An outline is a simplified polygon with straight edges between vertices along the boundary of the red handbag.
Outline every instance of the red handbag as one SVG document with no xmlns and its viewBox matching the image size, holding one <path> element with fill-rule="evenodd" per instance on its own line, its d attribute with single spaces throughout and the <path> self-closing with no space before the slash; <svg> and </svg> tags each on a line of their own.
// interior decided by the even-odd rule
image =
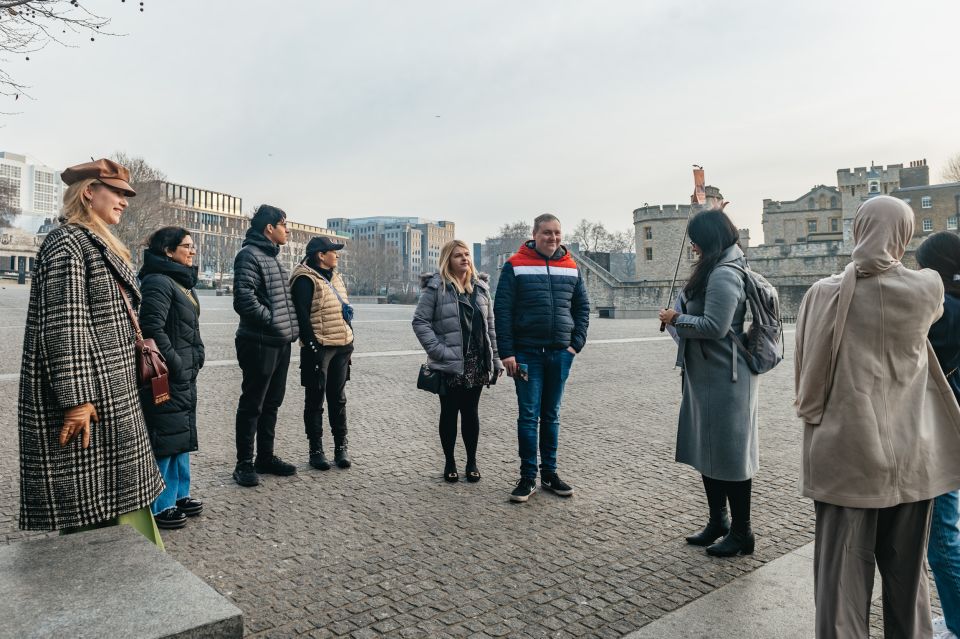
<svg viewBox="0 0 960 639">
<path fill-rule="evenodd" d="M 135 342 L 137 374 L 139 385 L 142 390 L 149 389 L 155 406 L 170 400 L 168 373 L 168 367 L 153 338 L 144 339 L 137 317 L 121 284 L 117 282 L 118 287 L 125 304 L 128 315 L 134 327 L 136 338 Z"/>
</svg>

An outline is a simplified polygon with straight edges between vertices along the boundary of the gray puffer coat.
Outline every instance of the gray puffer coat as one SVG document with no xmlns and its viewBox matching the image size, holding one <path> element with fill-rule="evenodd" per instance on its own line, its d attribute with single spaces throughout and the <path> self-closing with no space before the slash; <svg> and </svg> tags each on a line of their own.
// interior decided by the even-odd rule
<svg viewBox="0 0 960 639">
<path fill-rule="evenodd" d="M 240 321 L 236 337 L 267 345 L 280 346 L 296 341 L 299 337 L 299 327 L 288 283 L 289 276 L 278 257 L 280 247 L 269 240 L 262 233 L 250 228 L 234 261 L 234 288 L 233 307 L 240 317 Z"/>
<path fill-rule="evenodd" d="M 460 315 L 456 290 L 450 286 L 443 286 L 440 274 L 421 275 L 422 292 L 412 320 L 413 330 L 427 354 L 429 367 L 433 370 L 454 374 L 463 374 L 464 365 L 463 340 L 460 322 Z M 488 275 L 482 272 L 474 285 L 477 295 L 477 302 L 487 329 L 485 333 L 486 361 L 491 383 L 495 382 L 503 367 L 498 354 Z"/>
</svg>

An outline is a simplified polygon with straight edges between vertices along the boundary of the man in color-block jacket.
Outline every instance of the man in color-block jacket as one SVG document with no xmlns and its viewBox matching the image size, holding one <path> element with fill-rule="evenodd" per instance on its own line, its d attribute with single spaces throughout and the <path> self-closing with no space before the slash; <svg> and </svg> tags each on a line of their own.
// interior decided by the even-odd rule
<svg viewBox="0 0 960 639">
<path fill-rule="evenodd" d="M 573 488 L 558 478 L 556 458 L 559 432 L 559 414 L 564 385 L 575 357 L 585 345 L 589 320 L 590 307 L 585 285 L 575 262 L 561 242 L 561 227 L 558 218 L 550 214 L 542 214 L 534 220 L 533 239 L 528 241 L 503 265 L 496 294 L 494 309 L 499 354 L 509 376 L 514 377 L 519 406 L 518 431 L 521 477 L 511 495 L 511 501 L 524 502 L 536 491 L 537 455 L 539 447 L 541 486 L 561 496 L 572 496 Z"/>
</svg>

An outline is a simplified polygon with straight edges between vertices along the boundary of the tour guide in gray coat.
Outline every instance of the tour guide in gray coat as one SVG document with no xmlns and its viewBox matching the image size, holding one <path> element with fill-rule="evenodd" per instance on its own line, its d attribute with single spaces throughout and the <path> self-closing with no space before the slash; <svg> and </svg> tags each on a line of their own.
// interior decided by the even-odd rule
<svg viewBox="0 0 960 639">
<path fill-rule="evenodd" d="M 280 247 L 287 242 L 286 213 L 278 208 L 265 204 L 258 207 L 234 264 L 234 308 L 241 318 L 235 341 L 239 363 L 243 373 L 242 388 L 236 418 L 237 464 L 233 474 L 234 480 L 242 486 L 255 486 L 259 484 L 258 472 L 286 476 L 295 474 L 297 468 L 274 455 L 275 428 L 278 410 L 283 401 L 292 343 L 300 337 L 294 306 L 288 286 L 288 273 L 278 258 Z M 256 441 L 256 458 L 254 462 L 254 437 Z"/>
<path fill-rule="evenodd" d="M 707 552 L 718 557 L 753 553 L 754 539 L 750 524 L 750 503 L 751 481 L 758 468 L 758 378 L 749 368 L 729 333 L 742 336 L 746 302 L 742 272 L 723 264 L 747 265 L 738 243 L 739 233 L 723 210 L 705 210 L 693 215 L 687 229 L 694 251 L 699 257 L 683 293 L 681 314 L 671 310 L 661 310 L 660 319 L 673 325 L 679 338 L 678 366 L 682 367 L 682 397 L 677 438 L 676 461 L 690 465 L 701 472 L 711 517 L 704 531 L 686 538 L 688 543 L 708 547 Z M 733 516 L 732 526 L 727 510 L 727 499 Z"/>
</svg>

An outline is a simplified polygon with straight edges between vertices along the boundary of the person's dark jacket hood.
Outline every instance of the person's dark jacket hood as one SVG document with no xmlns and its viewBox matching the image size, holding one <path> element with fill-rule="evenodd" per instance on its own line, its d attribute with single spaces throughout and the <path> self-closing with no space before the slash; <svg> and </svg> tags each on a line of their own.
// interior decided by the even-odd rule
<svg viewBox="0 0 960 639">
<path fill-rule="evenodd" d="M 247 230 L 241 247 L 252 246 L 256 246 L 269 255 L 276 256 L 280 253 L 280 247 L 265 236 L 262 231 L 259 231 L 251 227 Z"/>
<path fill-rule="evenodd" d="M 137 276 L 142 282 L 147 275 L 157 273 L 166 275 L 172 278 L 179 284 L 189 289 L 195 288 L 199 280 L 198 266 L 186 266 L 175 261 L 166 256 L 160 256 L 148 250 L 144 252 L 143 264 Z"/>
</svg>

